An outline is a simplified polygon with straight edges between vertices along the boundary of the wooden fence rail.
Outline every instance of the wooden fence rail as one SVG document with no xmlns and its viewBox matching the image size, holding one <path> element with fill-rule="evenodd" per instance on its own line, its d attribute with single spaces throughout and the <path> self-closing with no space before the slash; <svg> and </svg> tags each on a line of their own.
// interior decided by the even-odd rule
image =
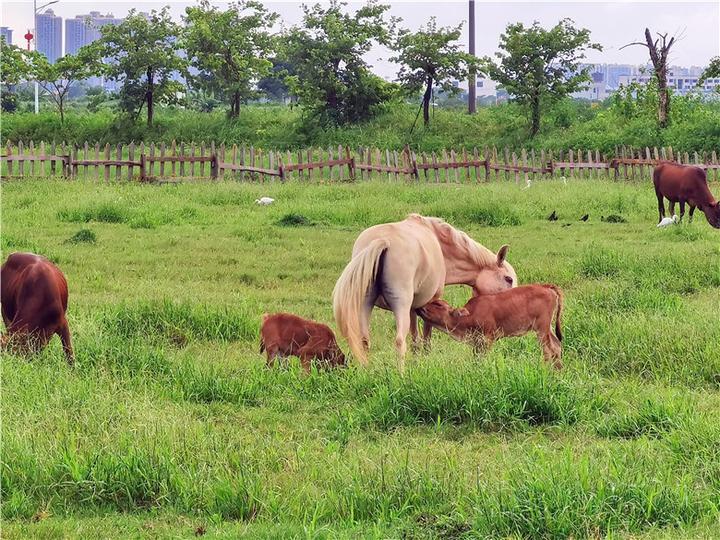
<svg viewBox="0 0 720 540">
<path fill-rule="evenodd" d="M 385 173 L 389 179 L 403 179 L 433 183 L 455 183 L 500 180 L 526 184 L 533 180 L 546 177 L 565 177 L 623 179 L 648 179 L 655 164 L 664 160 L 696 165 L 705 169 L 710 180 L 720 180 L 720 164 L 717 151 L 688 154 L 676 152 L 671 148 L 616 148 L 613 155 L 601 155 L 598 150 L 538 151 L 514 151 L 489 147 L 425 153 L 414 151 L 407 146 L 400 152 L 363 147 L 353 150 L 348 147 L 313 148 L 294 152 L 269 151 L 251 146 L 231 146 L 200 143 L 141 144 L 117 145 L 72 145 L 41 142 L 37 145 L 32 142 L 7 143 L 1 156 L 0 173 L 6 179 L 57 176 L 69 178 L 86 178 L 107 182 L 125 179 L 146 182 L 177 182 L 181 181 L 235 179 L 249 181 L 287 180 L 291 179 L 328 181 L 363 180 Z"/>
</svg>

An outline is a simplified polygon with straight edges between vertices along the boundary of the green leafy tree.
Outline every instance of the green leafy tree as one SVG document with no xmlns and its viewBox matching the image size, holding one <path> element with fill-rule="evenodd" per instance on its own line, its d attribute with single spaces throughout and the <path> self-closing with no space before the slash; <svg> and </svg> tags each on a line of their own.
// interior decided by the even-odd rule
<svg viewBox="0 0 720 540">
<path fill-rule="evenodd" d="M 61 123 L 64 123 L 66 101 L 71 90 L 77 83 L 99 74 L 101 70 L 100 49 L 95 43 L 80 48 L 75 55 L 69 54 L 59 58 L 53 65 L 44 55 L 39 54 L 35 57 L 32 67 L 32 76 L 45 91 L 56 107 L 60 115 Z"/>
<path fill-rule="evenodd" d="M 717 57 L 712 58 L 709 64 L 702 74 L 698 81 L 698 85 L 703 85 L 708 79 L 713 78 L 720 78 L 720 56 L 715 56 Z M 716 85 L 715 91 L 720 92 L 720 85 Z"/>
<path fill-rule="evenodd" d="M 429 109 L 434 87 L 440 87 L 442 91 L 451 96 L 460 92 L 453 82 L 467 78 L 471 67 L 476 67 L 477 62 L 475 57 L 462 51 L 458 43 L 461 33 L 462 25 L 454 28 L 437 27 L 436 19 L 432 17 L 426 26 L 415 32 L 401 31 L 392 48 L 399 53 L 390 60 L 402 65 L 397 77 L 401 85 L 409 94 L 414 95 L 424 89 L 422 101 L 424 125 L 429 125 Z"/>
<path fill-rule="evenodd" d="M 7 44 L 4 37 L 0 37 L 0 80 L 2 84 L 2 110 L 6 112 L 13 112 L 17 107 L 17 103 L 14 88 L 19 82 L 29 79 L 31 74 L 33 60 L 38 56 L 35 52 L 25 50 L 11 44 Z"/>
<path fill-rule="evenodd" d="M 180 47 L 180 26 L 173 22 L 167 6 L 158 11 L 154 10 L 148 15 L 132 10 L 120 25 L 106 25 L 101 28 L 103 51 L 103 55 L 106 59 L 106 77 L 123 83 L 119 95 L 121 108 L 137 118 L 146 105 L 148 126 L 152 126 L 155 105 L 175 103 L 178 99 L 177 94 L 183 91 L 183 85 L 176 80 L 177 75 L 186 75 L 187 60 L 178 54 Z"/>
<path fill-rule="evenodd" d="M 529 28 L 520 23 L 509 24 L 501 35 L 499 45 L 500 51 L 496 53 L 497 61 L 486 58 L 486 70 L 490 77 L 504 87 L 515 101 L 527 107 L 531 117 L 531 137 L 535 136 L 540 129 L 541 107 L 546 104 L 550 104 L 582 88 L 590 79 L 587 70 L 579 70 L 579 64 L 585 57 L 585 51 L 589 49 L 602 50 L 601 45 L 590 42 L 590 30 L 574 28 L 572 19 L 564 19 L 547 31 L 536 22 Z"/>
<path fill-rule="evenodd" d="M 371 73 L 363 57 L 375 43 L 390 45 L 396 20 L 385 21 L 385 15 L 389 7 L 372 0 L 352 14 L 345 13 L 346 4 L 335 0 L 331 0 L 328 6 L 304 6 L 303 26 L 294 27 L 283 36 L 283 56 L 294 68 L 294 73 L 286 78 L 291 93 L 296 96 L 304 109 L 323 123 L 340 124 L 359 121 L 368 118 L 372 113 L 373 107 L 389 99 L 392 94 L 392 86 Z"/>
<path fill-rule="evenodd" d="M 239 114 L 240 104 L 257 95 L 255 87 L 258 80 L 269 73 L 272 65 L 269 59 L 272 43 L 270 28 L 277 19 L 278 14 L 268 12 L 260 1 L 244 0 L 230 4 L 229 9 L 223 11 L 211 5 L 209 0 L 200 0 L 199 6 L 187 7 L 185 16 L 186 26 L 184 44 L 192 64 L 200 73 L 194 80 L 206 89 L 219 92 L 229 101 L 230 107 L 229 115 L 236 118 Z"/>
</svg>

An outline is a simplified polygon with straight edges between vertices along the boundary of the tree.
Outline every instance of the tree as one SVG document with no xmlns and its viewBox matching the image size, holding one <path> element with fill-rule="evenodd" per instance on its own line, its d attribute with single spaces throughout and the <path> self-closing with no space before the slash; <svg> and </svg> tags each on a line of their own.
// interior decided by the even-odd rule
<svg viewBox="0 0 720 540">
<path fill-rule="evenodd" d="M 123 109 L 137 118 L 146 104 L 147 107 L 147 125 L 152 126 L 155 105 L 159 103 L 169 104 L 177 101 L 177 95 L 184 87 L 176 80 L 179 75 L 186 75 L 187 60 L 178 55 L 180 27 L 171 20 L 168 6 L 159 11 L 153 10 L 149 15 L 132 10 L 120 25 L 106 25 L 101 28 L 103 49 L 103 55 L 106 59 L 106 75 L 111 79 L 121 81 L 120 104 Z"/>
<path fill-rule="evenodd" d="M 698 81 L 698 85 L 703 85 L 708 79 L 713 78 L 720 78 L 720 56 L 715 56 L 717 57 L 712 58 L 708 66 L 701 75 L 700 79 Z M 720 84 L 715 87 L 716 91 L 720 92 Z"/>
<path fill-rule="evenodd" d="M 69 54 L 59 58 L 53 65 L 43 54 L 38 54 L 32 66 L 32 76 L 47 93 L 55 105 L 60 115 L 61 123 L 64 123 L 65 106 L 67 97 L 75 84 L 100 73 L 100 49 L 95 43 L 80 48 L 75 55 Z"/>
<path fill-rule="evenodd" d="M 463 52 L 457 42 L 461 34 L 462 25 L 454 28 L 437 27 L 436 20 L 433 16 L 425 27 L 414 33 L 407 31 L 401 31 L 392 47 L 399 54 L 390 59 L 401 65 L 398 77 L 402 87 L 412 96 L 424 89 L 422 101 L 424 125 L 429 125 L 429 109 L 434 87 L 439 87 L 448 94 L 455 95 L 460 91 L 452 82 L 467 79 L 471 67 L 476 67 L 476 57 Z"/>
<path fill-rule="evenodd" d="M 668 55 L 671 48 L 675 42 L 675 36 L 668 41 L 667 34 L 658 34 L 659 38 L 653 41 L 650 31 L 647 27 L 645 30 L 645 42 L 635 42 L 621 47 L 621 49 L 632 45 L 640 45 L 648 48 L 658 86 L 658 123 L 661 128 L 667 127 L 669 120 L 670 103 L 671 97 L 667 82 Z M 660 38 L 662 42 L 660 45 Z"/>
<path fill-rule="evenodd" d="M 30 78 L 33 60 L 37 57 L 37 53 L 25 50 L 11 44 L 7 44 L 4 37 L 0 37 L 0 74 L 2 86 L 2 110 L 6 112 L 11 112 L 15 110 L 17 106 L 14 91 L 14 87 L 20 82 Z"/>
<path fill-rule="evenodd" d="M 486 57 L 486 69 L 490 77 L 505 88 L 515 101 L 529 108 L 531 116 L 531 138 L 539 132 L 542 106 L 558 100 L 582 88 L 584 84 L 591 80 L 586 70 L 579 70 L 579 64 L 585 57 L 585 51 L 589 49 L 602 50 L 601 45 L 590 42 L 590 30 L 574 28 L 572 19 L 564 19 L 548 31 L 541 27 L 537 21 L 530 27 L 526 27 L 521 23 L 509 24 L 500 38 L 499 48 L 503 51 L 496 53 L 498 63 Z"/>
<path fill-rule="evenodd" d="M 269 99 L 277 101 L 283 101 L 291 94 L 288 86 L 285 81 L 286 77 L 291 76 L 295 74 L 294 68 L 290 63 L 278 58 L 271 59 L 272 67 L 269 74 L 258 81 L 258 89 L 266 95 Z"/>
<path fill-rule="evenodd" d="M 331 0 L 326 8 L 317 3 L 314 7 L 304 6 L 303 26 L 293 28 L 283 36 L 283 56 L 294 68 L 296 74 L 287 76 L 286 80 L 291 91 L 306 110 L 323 123 L 341 124 L 363 120 L 371 115 L 373 107 L 389 99 L 392 93 L 390 85 L 371 73 L 362 56 L 375 44 L 390 45 L 396 20 L 385 21 L 384 16 L 389 7 L 371 0 L 352 15 L 344 12 L 346 4 L 335 0 Z"/>
<path fill-rule="evenodd" d="M 269 29 L 278 17 L 277 13 L 269 13 L 261 3 L 253 0 L 241 0 L 230 5 L 228 10 L 222 11 L 210 4 L 209 0 L 200 0 L 199 6 L 186 8 L 185 20 L 187 24 L 184 37 L 185 48 L 193 66 L 198 69 L 200 76 L 195 80 L 207 89 L 219 91 L 228 99 L 230 106 L 229 117 L 237 117 L 241 103 L 256 95 L 254 88 L 256 82 L 262 77 L 269 73 L 272 66 L 269 57 L 272 40 Z"/>
</svg>

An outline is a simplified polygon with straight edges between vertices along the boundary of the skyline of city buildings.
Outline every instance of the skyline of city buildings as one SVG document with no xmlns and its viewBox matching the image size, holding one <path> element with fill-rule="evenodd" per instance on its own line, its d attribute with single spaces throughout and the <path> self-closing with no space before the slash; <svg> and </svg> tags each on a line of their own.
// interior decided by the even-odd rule
<svg viewBox="0 0 720 540">
<path fill-rule="evenodd" d="M 634 82 L 646 84 L 653 78 L 652 65 L 612 64 L 582 64 L 579 69 L 587 69 L 591 79 L 586 88 L 572 94 L 573 98 L 595 101 L 603 101 L 622 86 L 626 86 Z M 717 94 L 715 88 L 720 85 L 720 78 L 709 78 L 701 87 L 696 86 L 705 68 L 698 66 L 671 66 L 668 70 L 668 87 L 678 94 L 685 95 L 692 91 L 699 91 L 706 96 L 713 96 Z M 486 78 L 478 77 L 476 93 L 478 98 L 497 97 L 505 94 L 496 82 Z M 456 81 L 454 85 L 467 94 L 467 81 Z"/>
<path fill-rule="evenodd" d="M 108 24 L 119 25 L 124 19 L 115 16 L 111 13 L 103 14 L 97 10 L 66 19 L 64 26 L 62 17 L 56 15 L 52 9 L 48 9 L 36 15 L 35 39 L 38 51 L 42 53 L 53 63 L 64 54 L 75 54 L 81 47 L 89 44 L 101 37 L 100 28 Z M 586 88 L 572 94 L 576 98 L 602 102 L 621 86 L 636 83 L 646 84 L 652 77 L 652 67 L 648 65 L 619 64 L 609 63 L 582 64 L 579 69 L 587 69 L 591 79 Z M 668 86 L 679 94 L 684 95 L 691 91 L 699 91 L 706 95 L 715 94 L 714 90 L 720 83 L 720 78 L 709 79 L 700 87 L 696 86 L 704 67 L 694 66 L 671 66 L 668 72 Z M 478 77 L 476 81 L 476 94 L 479 99 L 506 97 L 506 92 L 494 81 L 488 78 Z M 116 84 L 104 81 L 97 76 L 87 81 L 92 86 L 103 85 L 108 90 L 116 90 Z M 13 29 L 8 27 L 0 27 L 0 35 L 4 36 L 7 43 L 13 44 Z M 467 81 L 455 81 L 454 85 L 467 94 Z M 175 78 L 180 81 L 179 75 Z"/>
</svg>

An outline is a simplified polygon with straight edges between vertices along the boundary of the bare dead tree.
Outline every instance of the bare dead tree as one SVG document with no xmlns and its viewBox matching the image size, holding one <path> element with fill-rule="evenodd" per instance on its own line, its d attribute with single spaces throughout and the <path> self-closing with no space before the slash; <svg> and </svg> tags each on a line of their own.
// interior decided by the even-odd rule
<svg viewBox="0 0 720 540">
<path fill-rule="evenodd" d="M 645 42 L 632 42 L 620 48 L 636 45 L 644 46 L 648 48 L 651 61 L 653 65 L 655 76 L 657 80 L 659 96 L 658 103 L 658 123 L 661 128 L 665 128 L 668 124 L 670 105 L 670 93 L 667 86 L 667 80 L 668 58 L 669 52 L 676 40 L 675 35 L 667 39 L 668 34 L 657 34 L 660 38 L 653 40 L 650 31 L 647 27 L 645 30 Z"/>
</svg>

